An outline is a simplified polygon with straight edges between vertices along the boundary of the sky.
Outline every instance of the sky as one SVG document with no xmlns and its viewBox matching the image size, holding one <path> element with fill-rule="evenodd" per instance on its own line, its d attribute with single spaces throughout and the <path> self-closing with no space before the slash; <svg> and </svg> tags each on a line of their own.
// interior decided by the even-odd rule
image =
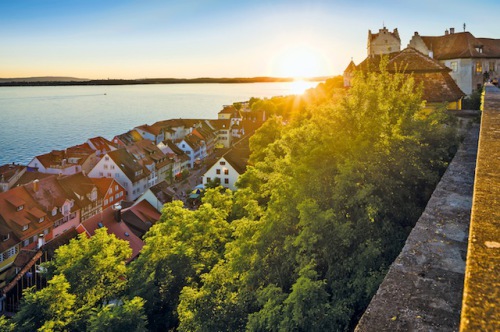
<svg viewBox="0 0 500 332">
<path fill-rule="evenodd" d="M 180 0 L 0 0 L 0 78 L 47 76 L 66 76 L 93 79 L 119 78 L 124 79 L 154 78 L 239 77 L 272 76 L 282 77 L 329 76 L 341 74 L 352 58 L 356 64 L 365 59 L 368 30 L 376 32 L 385 25 L 391 31 L 398 27 L 404 49 L 415 31 L 422 35 L 434 36 L 443 35 L 445 30 L 454 27 L 456 32 L 463 32 L 463 26 L 476 37 L 500 38 L 500 22 L 493 17 L 500 12 L 500 0 L 398 0 L 315 0 L 307 1 L 285 0 Z"/>
</svg>

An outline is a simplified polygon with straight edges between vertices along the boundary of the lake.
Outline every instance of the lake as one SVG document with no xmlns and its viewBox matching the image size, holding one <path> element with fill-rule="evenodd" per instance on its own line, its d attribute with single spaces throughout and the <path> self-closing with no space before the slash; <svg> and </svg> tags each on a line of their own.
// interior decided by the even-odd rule
<svg viewBox="0 0 500 332">
<path fill-rule="evenodd" d="M 34 156 L 80 144 L 92 137 L 101 136 L 110 139 L 116 135 L 124 133 L 136 126 L 144 124 L 152 124 L 157 121 L 175 118 L 188 118 L 215 119 L 222 106 L 256 97 L 260 98 L 301 93 L 305 89 L 316 86 L 318 82 L 281 82 L 277 83 L 211 84 L 168 84 L 146 85 L 93 86 L 10 87 L 0 87 L 0 165 L 13 162 L 27 164 Z"/>
</svg>

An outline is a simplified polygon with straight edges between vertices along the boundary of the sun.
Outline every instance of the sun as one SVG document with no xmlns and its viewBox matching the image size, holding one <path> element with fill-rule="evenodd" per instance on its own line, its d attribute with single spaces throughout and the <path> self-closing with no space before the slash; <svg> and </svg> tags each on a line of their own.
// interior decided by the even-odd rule
<svg viewBox="0 0 500 332">
<path fill-rule="evenodd" d="M 291 77 L 299 80 L 305 78 L 322 76 L 326 76 L 329 71 L 328 68 L 328 63 L 320 51 L 313 48 L 313 47 L 306 45 L 299 45 L 287 48 L 277 54 L 272 61 L 272 69 L 273 75 L 280 77 Z"/>
</svg>

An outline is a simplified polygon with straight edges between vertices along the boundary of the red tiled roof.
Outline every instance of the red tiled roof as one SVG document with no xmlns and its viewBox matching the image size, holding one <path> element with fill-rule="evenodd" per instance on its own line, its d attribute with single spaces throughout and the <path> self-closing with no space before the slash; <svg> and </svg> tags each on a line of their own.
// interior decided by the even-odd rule
<svg viewBox="0 0 500 332">
<path fill-rule="evenodd" d="M 458 32 L 440 36 L 421 36 L 428 49 L 433 52 L 435 58 L 439 60 L 465 58 L 500 58 L 500 40 L 496 39 L 476 38 L 469 32 Z M 478 47 L 483 47 L 481 52 L 477 50 Z"/>
<path fill-rule="evenodd" d="M 440 64 L 437 60 L 433 59 L 414 49 L 409 47 L 400 52 L 392 53 L 388 55 L 389 61 L 387 67 L 388 72 L 402 72 L 412 74 L 417 84 L 422 82 L 423 86 L 423 99 L 429 102 L 450 102 L 458 100 L 465 96 L 456 83 L 449 74 L 450 69 Z M 381 56 L 373 56 L 365 59 L 357 68 L 363 71 L 379 71 L 380 62 L 382 58 Z"/>
</svg>

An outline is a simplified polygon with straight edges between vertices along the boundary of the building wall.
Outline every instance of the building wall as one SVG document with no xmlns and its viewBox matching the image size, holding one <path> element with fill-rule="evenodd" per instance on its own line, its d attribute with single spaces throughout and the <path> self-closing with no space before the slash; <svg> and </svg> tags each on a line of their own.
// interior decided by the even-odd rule
<svg viewBox="0 0 500 332">
<path fill-rule="evenodd" d="M 369 32 L 368 49 L 368 56 L 374 55 L 387 54 L 400 51 L 400 40 L 393 35 L 392 33 L 385 28 L 379 30 L 378 36 L 371 40 L 371 32 Z"/>
<path fill-rule="evenodd" d="M 228 188 L 232 190 L 236 190 L 237 188 L 235 185 L 238 179 L 240 174 L 222 157 L 208 170 L 205 173 L 202 178 L 203 185 L 206 185 L 210 181 L 215 179 L 219 177 L 221 186 Z"/>
</svg>

